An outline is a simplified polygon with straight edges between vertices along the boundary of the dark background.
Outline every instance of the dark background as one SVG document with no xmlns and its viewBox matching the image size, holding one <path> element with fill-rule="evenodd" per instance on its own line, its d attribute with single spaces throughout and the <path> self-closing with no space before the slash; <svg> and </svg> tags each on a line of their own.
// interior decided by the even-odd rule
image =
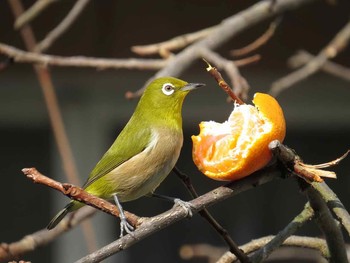
<svg viewBox="0 0 350 263">
<path fill-rule="evenodd" d="M 31 66 L 14 64 L 0 74 L 0 175 L 2 179 L 0 197 L 2 208 L 0 220 L 0 242 L 13 242 L 28 234 L 45 227 L 50 219 L 68 199 L 45 187 L 33 184 L 22 175 L 20 170 L 25 167 L 37 167 L 41 172 L 58 180 L 65 181 L 40 88 Z M 78 55 L 113 58 L 136 57 L 130 50 L 131 45 L 154 43 L 220 23 L 224 19 L 252 5 L 258 1 L 222 1 L 206 0 L 178 1 L 151 0 L 147 1 L 91 1 L 75 24 L 46 52 L 65 56 Z M 147 71 L 125 71 L 60 68 L 51 68 L 52 75 L 67 130 L 82 181 L 115 138 L 131 115 L 137 102 L 124 100 L 126 90 L 136 91 L 155 72 Z M 286 144 L 293 148 L 308 163 L 322 163 L 342 155 L 350 146 L 350 88 L 348 82 L 322 73 L 318 73 L 284 92 L 277 98 L 284 110 L 287 124 Z M 281 23 L 272 39 L 257 52 L 263 57 L 260 62 L 242 69 L 242 73 L 251 85 L 250 97 L 257 91 L 267 92 L 271 82 L 290 72 L 285 61 L 300 48 L 316 54 L 327 44 L 349 19 L 350 2 L 346 0 L 339 0 L 336 5 L 329 5 L 323 0 L 284 15 Z M 303 207 L 306 199 L 300 192 L 294 179 L 281 179 L 241 194 L 209 209 L 228 231 L 239 245 L 258 237 L 278 233 Z M 199 173 L 192 162 L 190 136 L 198 133 L 198 123 L 203 120 L 225 121 L 233 106 L 225 103 L 225 95 L 208 75 L 202 62 L 197 62 L 180 77 L 188 81 L 207 83 L 207 87 L 189 95 L 185 102 L 183 111 L 185 144 L 178 164 L 179 168 L 189 174 L 199 193 L 204 193 L 222 184 L 208 179 Z M 208 243 L 224 247 L 220 237 L 196 214 L 191 220 L 184 220 L 152 236 L 120 254 L 119 260 L 123 262 L 180 262 L 178 252 L 181 245 L 189 243 Z M 86 255 L 86 246 L 79 228 L 45 247 L 22 257 L 33 262 L 70 262 Z M 39 40 L 59 22 L 71 8 L 73 2 L 64 0 L 52 5 L 31 24 Z M 13 16 L 6 1 L 0 1 L 1 42 L 24 49 L 20 36 L 13 29 Z M 98 234 L 98 248 L 119 237 L 119 225 L 112 217 L 100 213 L 94 221 L 95 230 Z M 350 161 L 346 159 L 335 169 L 339 179 L 326 181 L 338 195 L 346 207 L 350 207 L 348 194 Z M 170 204 L 147 198 L 124 204 L 126 209 L 143 216 L 151 216 L 171 208 Z M 229 58 L 229 50 L 246 45 L 262 34 L 269 26 L 269 21 L 260 24 L 239 35 L 219 50 L 220 54 Z M 172 175 L 158 189 L 159 193 L 190 199 L 177 177 Z M 314 224 L 310 223 L 297 234 L 319 236 L 320 232 Z M 346 66 L 350 66 L 350 53 L 348 48 L 334 60 Z M 27 8 L 34 1 L 23 1 Z"/>
</svg>

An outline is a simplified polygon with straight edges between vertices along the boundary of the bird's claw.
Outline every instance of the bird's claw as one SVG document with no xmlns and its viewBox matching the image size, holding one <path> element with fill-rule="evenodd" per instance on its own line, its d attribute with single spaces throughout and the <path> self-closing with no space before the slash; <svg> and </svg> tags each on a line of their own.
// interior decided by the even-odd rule
<svg viewBox="0 0 350 263">
<path fill-rule="evenodd" d="M 187 217 L 191 217 L 193 216 L 193 212 L 192 211 L 193 207 L 191 203 L 189 202 L 184 201 L 178 198 L 175 198 L 174 201 L 175 205 L 177 205 L 181 207 L 186 211 L 187 215 Z"/>
<path fill-rule="evenodd" d="M 129 234 L 133 236 L 134 235 L 133 231 L 135 230 L 133 226 L 130 224 L 129 223 L 126 218 L 121 218 L 120 227 L 120 237 L 123 237 L 124 233 L 124 231 Z"/>
</svg>

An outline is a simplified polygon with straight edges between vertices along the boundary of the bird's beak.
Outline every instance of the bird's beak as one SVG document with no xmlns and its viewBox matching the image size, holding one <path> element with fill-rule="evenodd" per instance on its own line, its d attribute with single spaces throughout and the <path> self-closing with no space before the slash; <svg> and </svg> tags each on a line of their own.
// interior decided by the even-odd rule
<svg viewBox="0 0 350 263">
<path fill-rule="evenodd" d="M 199 83 L 188 83 L 188 84 L 181 88 L 180 90 L 183 91 L 190 91 L 196 89 L 200 87 L 205 86 L 205 84 Z"/>
</svg>

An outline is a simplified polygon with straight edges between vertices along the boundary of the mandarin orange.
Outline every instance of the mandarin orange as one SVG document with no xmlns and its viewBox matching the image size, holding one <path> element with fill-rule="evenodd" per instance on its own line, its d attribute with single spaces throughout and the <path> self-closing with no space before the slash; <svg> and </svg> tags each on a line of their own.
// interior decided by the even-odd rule
<svg viewBox="0 0 350 263">
<path fill-rule="evenodd" d="M 272 156 L 267 144 L 276 139 L 282 142 L 285 136 L 286 128 L 283 112 L 280 106 L 276 100 L 268 94 L 256 93 L 253 100 L 255 106 L 246 104 L 240 105 L 235 105 L 234 109 L 228 119 L 223 123 L 219 123 L 212 121 L 199 123 L 200 133 L 196 136 L 192 136 L 193 145 L 193 149 L 192 153 L 194 162 L 200 171 L 210 178 L 217 180 L 237 180 L 246 176 L 264 167 L 271 160 Z"/>
</svg>

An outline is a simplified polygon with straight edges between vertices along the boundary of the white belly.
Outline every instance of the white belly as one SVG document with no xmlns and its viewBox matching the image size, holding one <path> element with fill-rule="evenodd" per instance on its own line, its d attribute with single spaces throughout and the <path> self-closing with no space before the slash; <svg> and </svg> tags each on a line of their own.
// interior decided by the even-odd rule
<svg viewBox="0 0 350 263">
<path fill-rule="evenodd" d="M 166 129 L 158 130 L 153 132 L 151 142 L 145 150 L 127 161 L 109 173 L 106 178 L 115 188 L 115 193 L 121 202 L 131 201 L 153 192 L 172 170 L 178 159 L 183 142 L 183 135 L 177 131 L 172 132 Z"/>
</svg>

